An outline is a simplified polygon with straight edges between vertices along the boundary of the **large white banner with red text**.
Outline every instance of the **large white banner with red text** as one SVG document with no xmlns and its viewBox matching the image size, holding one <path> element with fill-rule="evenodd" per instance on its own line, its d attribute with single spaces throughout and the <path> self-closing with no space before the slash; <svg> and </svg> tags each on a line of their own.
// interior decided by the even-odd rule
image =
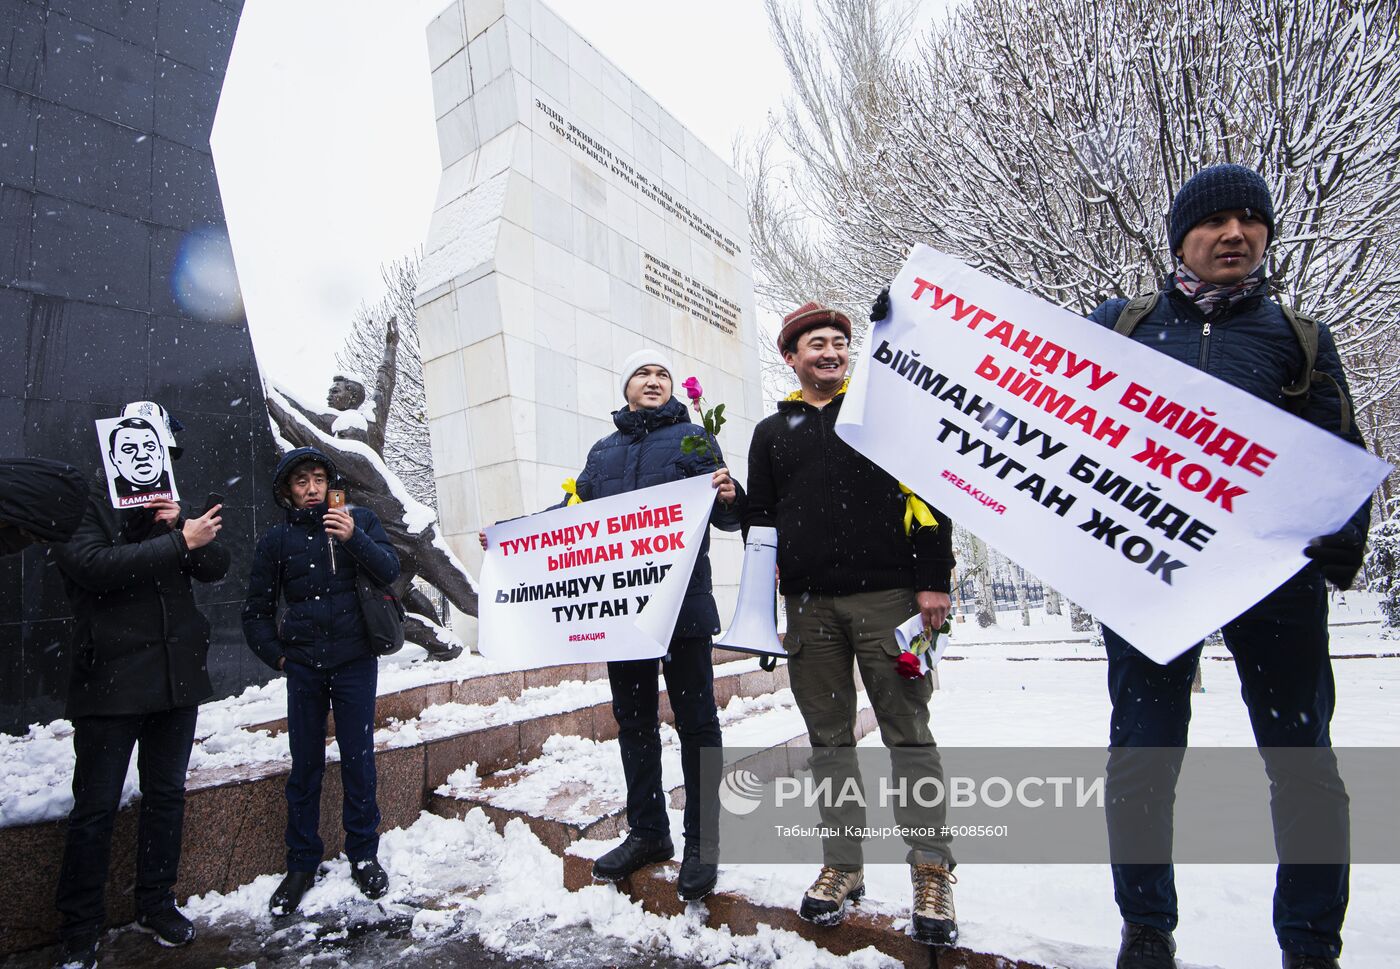
<svg viewBox="0 0 1400 969">
<path fill-rule="evenodd" d="M 1339 529 L 1391 469 L 1385 463 L 1334 435 L 1224 382 L 992 278 L 926 246 L 917 246 L 891 286 L 891 313 L 873 327 L 837 422 L 837 434 L 930 502 L 1091 612 L 1155 661 L 1167 662 L 1259 600 L 1307 563 L 1302 551 L 1309 539 Z"/>
<path fill-rule="evenodd" d="M 710 473 L 695 477 L 505 522 L 485 529 L 488 545 L 480 579 L 479 647 L 483 655 L 521 669 L 563 664 L 662 657 L 667 650 L 715 499 Z"/>
</svg>

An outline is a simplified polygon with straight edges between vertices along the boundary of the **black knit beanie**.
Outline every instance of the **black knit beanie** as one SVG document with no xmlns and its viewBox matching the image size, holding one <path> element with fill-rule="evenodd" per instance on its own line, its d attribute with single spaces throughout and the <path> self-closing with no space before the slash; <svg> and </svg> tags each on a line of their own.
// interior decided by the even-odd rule
<svg viewBox="0 0 1400 969">
<path fill-rule="evenodd" d="M 1187 233 L 1200 222 L 1214 213 L 1231 209 L 1249 209 L 1262 216 L 1269 229 L 1268 243 L 1272 242 L 1275 231 L 1275 220 L 1271 196 L 1266 181 L 1256 172 L 1238 164 L 1221 164 L 1204 169 L 1187 181 L 1176 194 L 1169 214 L 1169 239 L 1171 252 L 1175 253 L 1179 250 Z"/>
</svg>

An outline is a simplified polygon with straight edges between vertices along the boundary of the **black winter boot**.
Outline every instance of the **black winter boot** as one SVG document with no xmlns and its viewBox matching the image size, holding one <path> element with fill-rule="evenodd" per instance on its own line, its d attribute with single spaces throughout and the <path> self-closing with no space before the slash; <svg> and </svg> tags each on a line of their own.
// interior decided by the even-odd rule
<svg viewBox="0 0 1400 969">
<path fill-rule="evenodd" d="M 195 926 L 173 904 L 153 913 L 139 915 L 136 923 L 139 930 L 151 934 L 160 945 L 168 947 L 176 947 L 188 944 L 195 939 Z"/>
<path fill-rule="evenodd" d="M 55 969 L 96 969 L 98 940 L 96 936 L 85 936 L 80 938 L 72 938 L 63 940 L 60 961 Z"/>
<path fill-rule="evenodd" d="M 658 839 L 650 838 L 631 831 L 622 844 L 594 860 L 593 875 L 596 880 L 612 882 L 620 881 L 645 866 L 670 860 L 674 855 L 674 846 L 669 836 Z"/>
<path fill-rule="evenodd" d="M 1176 969 L 1177 965 L 1174 956 L 1176 945 L 1171 933 L 1144 924 L 1125 922 L 1122 931 L 1122 940 L 1116 964 L 1117 969 Z"/>
<path fill-rule="evenodd" d="M 389 886 L 389 876 L 375 858 L 350 863 L 353 880 L 363 895 L 370 899 L 378 899 L 387 893 Z"/>
<path fill-rule="evenodd" d="M 687 841 L 685 847 L 677 884 L 679 897 L 683 900 L 690 901 L 702 899 L 710 894 L 714 890 L 717 880 L 718 866 L 713 860 L 718 853 L 714 848 Z"/>
<path fill-rule="evenodd" d="M 296 911 L 303 897 L 316 880 L 316 872 L 292 871 L 287 874 L 271 896 L 269 907 L 271 914 L 278 917 L 290 915 Z"/>
<path fill-rule="evenodd" d="M 1340 969 L 1340 965 L 1337 959 L 1331 956 L 1303 954 L 1288 952 L 1283 952 L 1283 969 Z"/>
</svg>

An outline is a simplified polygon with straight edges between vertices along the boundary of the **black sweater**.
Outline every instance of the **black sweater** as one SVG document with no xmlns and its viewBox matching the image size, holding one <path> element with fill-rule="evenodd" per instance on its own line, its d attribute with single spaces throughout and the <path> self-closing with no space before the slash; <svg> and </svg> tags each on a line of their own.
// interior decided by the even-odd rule
<svg viewBox="0 0 1400 969">
<path fill-rule="evenodd" d="M 784 595 L 807 593 L 830 596 L 903 588 L 948 592 L 953 564 L 951 520 L 934 508 L 938 528 L 916 528 L 911 537 L 905 534 L 903 524 L 905 500 L 895 479 L 837 437 L 834 428 L 844 396 L 839 396 L 820 410 L 800 400 L 779 402 L 778 411 L 756 425 L 749 454 L 749 489 L 746 525 L 776 527 L 781 591 Z"/>
</svg>

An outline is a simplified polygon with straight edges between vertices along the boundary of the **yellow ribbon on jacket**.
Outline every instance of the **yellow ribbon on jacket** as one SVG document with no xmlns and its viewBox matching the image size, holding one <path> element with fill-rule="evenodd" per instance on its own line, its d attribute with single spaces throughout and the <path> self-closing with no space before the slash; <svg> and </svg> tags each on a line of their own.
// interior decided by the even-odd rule
<svg viewBox="0 0 1400 969">
<path fill-rule="evenodd" d="M 922 527 L 937 528 L 939 523 L 928 505 L 903 483 L 899 483 L 899 489 L 905 496 L 905 510 L 903 520 L 904 529 L 907 535 L 911 535 L 915 528 Z"/>
<path fill-rule="evenodd" d="M 566 479 L 562 483 L 562 489 L 570 496 L 566 503 L 566 506 L 571 506 L 583 502 L 577 491 L 577 486 L 576 479 L 571 477 Z"/>
</svg>

